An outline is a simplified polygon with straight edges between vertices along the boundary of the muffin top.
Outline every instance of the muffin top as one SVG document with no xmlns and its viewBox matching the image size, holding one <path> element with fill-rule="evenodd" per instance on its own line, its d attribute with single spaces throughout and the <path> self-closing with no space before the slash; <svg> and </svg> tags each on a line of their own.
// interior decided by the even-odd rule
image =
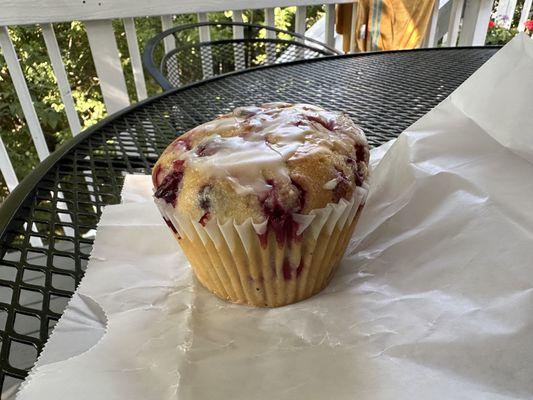
<svg viewBox="0 0 533 400">
<path fill-rule="evenodd" d="M 182 135 L 169 145 L 157 162 L 152 173 L 156 201 L 163 202 L 174 207 L 175 212 L 185 215 L 204 225 L 214 218 L 222 222 L 232 218 L 238 224 L 250 218 L 256 223 L 280 220 L 295 213 L 307 214 L 312 210 L 325 207 L 329 203 L 336 203 L 343 199 L 350 200 L 356 186 L 361 186 L 368 176 L 369 147 L 362 131 L 342 112 L 330 112 L 316 106 L 305 104 L 269 103 L 256 107 L 240 107 L 231 112 L 199 126 Z"/>
</svg>

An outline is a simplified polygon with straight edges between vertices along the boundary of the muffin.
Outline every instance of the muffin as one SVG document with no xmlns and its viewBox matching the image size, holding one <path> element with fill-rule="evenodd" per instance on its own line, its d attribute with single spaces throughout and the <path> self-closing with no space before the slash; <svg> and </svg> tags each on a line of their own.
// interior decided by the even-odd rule
<svg viewBox="0 0 533 400">
<path fill-rule="evenodd" d="M 344 113 L 327 111 L 309 104 L 268 103 L 257 107 L 241 107 L 193 129 L 177 138 L 163 153 L 153 169 L 154 199 L 166 222 L 186 255 L 200 283 L 219 297 L 228 301 L 256 306 L 276 307 L 300 301 L 321 291 L 329 282 L 346 248 L 366 199 L 368 174 L 369 148 L 363 132 Z"/>
</svg>

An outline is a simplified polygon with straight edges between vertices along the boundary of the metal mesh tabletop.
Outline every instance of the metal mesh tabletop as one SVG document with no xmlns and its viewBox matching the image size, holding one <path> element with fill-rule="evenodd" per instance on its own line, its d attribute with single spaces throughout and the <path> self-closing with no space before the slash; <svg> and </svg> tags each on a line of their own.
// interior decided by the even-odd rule
<svg viewBox="0 0 533 400">
<path fill-rule="evenodd" d="M 129 173 L 149 173 L 159 154 L 174 137 L 235 107 L 272 101 L 304 102 L 346 112 L 363 127 L 371 145 L 376 146 L 394 137 L 440 102 L 496 52 L 494 48 L 457 48 L 380 53 L 326 58 L 274 66 L 228 75 L 180 89 L 146 101 L 107 119 L 76 137 L 42 163 L 11 195 L 0 209 L 1 250 L 0 255 L 0 383 L 4 389 L 17 383 L 26 376 L 83 274 L 90 252 L 96 226 L 104 205 L 119 203 L 124 174 Z"/>
</svg>

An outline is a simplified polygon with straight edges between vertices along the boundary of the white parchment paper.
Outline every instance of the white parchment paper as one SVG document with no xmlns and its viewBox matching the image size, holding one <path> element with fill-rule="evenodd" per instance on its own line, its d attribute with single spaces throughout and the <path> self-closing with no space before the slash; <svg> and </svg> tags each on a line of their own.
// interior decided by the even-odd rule
<svg viewBox="0 0 533 400">
<path fill-rule="evenodd" d="M 325 292 L 306 301 L 277 309 L 257 309 L 226 304 L 207 292 L 193 279 L 188 264 L 151 201 L 149 177 L 127 177 L 123 205 L 106 207 L 99 226 L 95 246 L 85 277 L 18 398 L 23 399 L 84 399 L 179 400 L 230 399 L 533 399 L 533 42 L 523 34 L 509 43 L 446 100 L 403 133 L 395 142 L 373 152 L 374 169 L 370 197 L 340 269 Z"/>
</svg>

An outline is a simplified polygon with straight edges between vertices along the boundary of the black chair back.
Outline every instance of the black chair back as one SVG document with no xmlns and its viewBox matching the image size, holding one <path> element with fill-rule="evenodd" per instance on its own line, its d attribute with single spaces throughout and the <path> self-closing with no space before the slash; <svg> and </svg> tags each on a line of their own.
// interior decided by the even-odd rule
<svg viewBox="0 0 533 400">
<path fill-rule="evenodd" d="M 164 90 L 181 86 L 231 72 L 260 66 L 325 56 L 342 54 L 336 50 L 314 39 L 291 32 L 267 26 L 232 22 L 205 22 L 177 26 L 158 34 L 149 41 L 143 54 L 143 63 L 145 68 Z M 205 27 L 210 30 L 211 36 L 214 40 L 200 42 L 199 30 Z M 165 54 L 164 43 L 170 39 L 175 43 L 175 48 Z M 234 35 L 235 30 L 241 34 Z"/>
</svg>

